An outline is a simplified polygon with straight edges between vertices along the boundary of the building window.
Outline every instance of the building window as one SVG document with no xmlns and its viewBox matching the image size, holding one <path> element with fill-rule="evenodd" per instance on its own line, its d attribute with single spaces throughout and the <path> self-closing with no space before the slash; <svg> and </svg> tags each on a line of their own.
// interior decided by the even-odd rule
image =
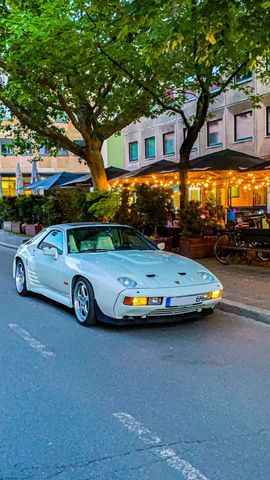
<svg viewBox="0 0 270 480">
<path fill-rule="evenodd" d="M 1 154 L 5 156 L 13 155 L 14 154 L 13 150 L 12 141 L 11 139 L 1 139 Z"/>
<path fill-rule="evenodd" d="M 242 73 L 237 73 L 239 74 L 235 75 L 234 80 L 235 83 L 238 84 L 244 83 L 250 81 L 252 78 L 252 72 L 250 71 L 249 71 Z"/>
<path fill-rule="evenodd" d="M 171 132 L 170 132 L 163 134 L 163 154 L 166 155 L 172 155 L 175 153 L 174 140 L 174 131 L 173 131 Z"/>
<path fill-rule="evenodd" d="M 145 158 L 147 159 L 154 158 L 156 154 L 155 151 L 155 137 L 150 137 L 145 139 Z"/>
<path fill-rule="evenodd" d="M 216 120 L 207 122 L 207 146 L 209 147 L 216 146 L 220 146 L 224 143 L 223 142 L 223 141 L 222 119 L 221 119 Z"/>
<path fill-rule="evenodd" d="M 12 114 L 10 110 L 5 105 L 1 104 L 0 107 L 0 114 L 1 120 L 8 121 L 12 120 Z"/>
<path fill-rule="evenodd" d="M 50 155 L 50 150 L 45 146 L 41 146 L 43 147 L 40 147 L 38 152 L 40 156 L 46 156 Z"/>
<path fill-rule="evenodd" d="M 68 156 L 69 153 L 67 152 L 69 151 L 64 148 L 59 148 L 57 152 L 57 156 Z"/>
<path fill-rule="evenodd" d="M 5 196 L 15 196 L 16 194 L 16 177 L 2 176 L 2 195 Z"/>
<path fill-rule="evenodd" d="M 138 161 L 138 142 L 136 141 L 129 143 L 129 162 L 133 162 Z"/>
<path fill-rule="evenodd" d="M 241 141 L 250 140 L 253 138 L 253 126 L 252 111 L 248 111 L 237 115 L 235 115 L 235 142 Z"/>
<path fill-rule="evenodd" d="M 270 136 L 270 107 L 269 105 L 266 109 L 266 135 L 269 136 Z"/>
<path fill-rule="evenodd" d="M 187 134 L 187 128 L 184 128 L 183 131 L 183 135 L 185 141 Z M 191 150 L 191 152 L 196 152 L 197 150 L 197 146 L 194 145 Z"/>
<path fill-rule="evenodd" d="M 55 122 L 56 123 L 67 123 L 68 121 L 68 117 L 66 113 L 64 113 L 56 115 Z"/>
</svg>

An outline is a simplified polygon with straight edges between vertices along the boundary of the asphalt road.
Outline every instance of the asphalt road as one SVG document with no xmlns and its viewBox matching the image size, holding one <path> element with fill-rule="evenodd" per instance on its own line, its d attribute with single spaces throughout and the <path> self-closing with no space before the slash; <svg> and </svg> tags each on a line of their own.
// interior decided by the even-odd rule
<svg viewBox="0 0 270 480">
<path fill-rule="evenodd" d="M 269 452 L 270 430 L 269 420 L 270 376 L 269 326 L 220 312 L 209 318 L 200 321 L 170 325 L 117 328 L 103 326 L 92 329 L 86 329 L 77 324 L 69 310 L 36 296 L 21 298 L 15 292 L 11 272 L 13 252 L 0 247 L 0 359 L 1 371 L 0 394 L 0 480 L 49 480 L 268 480 L 270 476 L 270 459 Z"/>
</svg>

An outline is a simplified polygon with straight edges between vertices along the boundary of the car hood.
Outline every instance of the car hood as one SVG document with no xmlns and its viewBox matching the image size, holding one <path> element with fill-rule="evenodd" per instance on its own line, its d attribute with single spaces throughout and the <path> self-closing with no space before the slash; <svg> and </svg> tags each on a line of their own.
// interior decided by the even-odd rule
<svg viewBox="0 0 270 480">
<path fill-rule="evenodd" d="M 120 277 L 128 277 L 136 281 L 138 287 L 145 288 L 158 288 L 206 284 L 210 281 L 204 281 L 197 273 L 203 271 L 209 272 L 206 268 L 190 259 L 174 254 L 158 250 L 150 251 L 129 251 L 114 251 L 98 253 L 83 253 L 77 254 L 80 258 L 80 267 L 86 271 L 91 269 L 90 265 L 94 266 L 112 276 L 117 280 Z M 213 276 L 215 282 L 220 281 L 210 272 Z"/>
</svg>

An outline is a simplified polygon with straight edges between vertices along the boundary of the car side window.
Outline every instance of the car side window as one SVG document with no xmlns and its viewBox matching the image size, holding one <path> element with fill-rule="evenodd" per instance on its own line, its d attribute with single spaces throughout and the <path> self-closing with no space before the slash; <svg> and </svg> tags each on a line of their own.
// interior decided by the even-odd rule
<svg viewBox="0 0 270 480">
<path fill-rule="evenodd" d="M 62 232 L 58 230 L 53 230 L 42 240 L 38 246 L 38 250 L 39 249 L 43 250 L 45 247 L 49 247 L 49 248 L 53 247 L 57 248 L 57 249 L 59 255 L 63 254 L 63 232 Z"/>
</svg>

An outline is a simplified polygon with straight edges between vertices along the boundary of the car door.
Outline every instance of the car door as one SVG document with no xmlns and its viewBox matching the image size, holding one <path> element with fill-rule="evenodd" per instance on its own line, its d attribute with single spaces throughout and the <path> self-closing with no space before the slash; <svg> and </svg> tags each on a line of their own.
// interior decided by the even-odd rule
<svg viewBox="0 0 270 480">
<path fill-rule="evenodd" d="M 41 287 L 45 288 L 61 295 L 66 294 L 65 277 L 65 264 L 64 241 L 64 234 L 62 230 L 58 229 L 52 229 L 42 240 L 37 246 L 33 254 L 34 258 L 35 270 Z M 45 255 L 43 251 L 45 247 L 49 248 L 53 247 L 57 249 L 58 254 L 58 258 Z"/>
</svg>

